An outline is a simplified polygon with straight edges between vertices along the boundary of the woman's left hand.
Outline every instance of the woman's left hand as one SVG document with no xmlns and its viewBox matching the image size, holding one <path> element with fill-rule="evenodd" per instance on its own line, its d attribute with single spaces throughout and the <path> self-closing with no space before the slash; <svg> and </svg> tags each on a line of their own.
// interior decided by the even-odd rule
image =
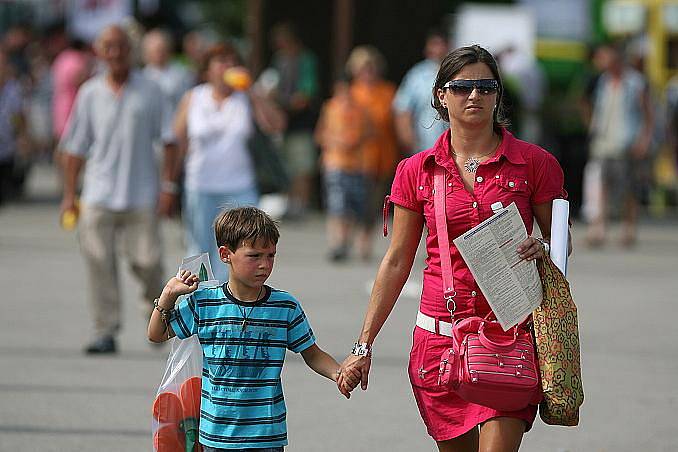
<svg viewBox="0 0 678 452">
<path fill-rule="evenodd" d="M 521 243 L 517 248 L 517 251 L 522 260 L 530 261 L 536 259 L 540 259 L 545 257 L 545 249 L 543 244 L 537 239 L 533 237 L 529 237 Z"/>
</svg>

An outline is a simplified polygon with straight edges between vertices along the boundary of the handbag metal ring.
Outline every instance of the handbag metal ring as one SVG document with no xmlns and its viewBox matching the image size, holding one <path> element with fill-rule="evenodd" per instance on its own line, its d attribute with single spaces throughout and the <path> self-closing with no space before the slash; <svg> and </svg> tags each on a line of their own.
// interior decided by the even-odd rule
<svg viewBox="0 0 678 452">
<path fill-rule="evenodd" d="M 451 295 L 443 297 L 446 299 L 446 308 L 452 315 L 456 310 L 456 303 L 454 299 L 456 295 L 456 291 Z M 452 309 L 450 309 L 450 303 L 452 303 Z"/>
</svg>

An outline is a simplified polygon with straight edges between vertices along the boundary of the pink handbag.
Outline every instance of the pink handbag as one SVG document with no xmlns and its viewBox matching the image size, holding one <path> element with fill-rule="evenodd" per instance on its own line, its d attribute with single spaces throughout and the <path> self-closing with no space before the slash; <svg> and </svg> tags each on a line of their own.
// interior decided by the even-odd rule
<svg viewBox="0 0 678 452">
<path fill-rule="evenodd" d="M 454 311 L 456 307 L 451 266 L 451 260 L 445 208 L 445 197 L 446 189 L 444 168 L 437 164 L 434 176 L 434 206 L 438 240 L 440 249 L 444 296 L 453 321 L 452 336 L 452 347 L 446 350 L 441 357 L 438 383 L 454 391 L 466 401 L 503 411 L 515 411 L 540 402 L 542 396 L 533 338 L 531 333 L 517 326 L 506 332 L 502 328 L 498 322 L 476 316 L 467 318 L 454 322 Z"/>
<path fill-rule="evenodd" d="M 459 321 L 453 326 L 453 346 L 444 352 L 441 358 L 438 383 L 452 389 L 464 400 L 503 411 L 514 411 L 524 408 L 530 404 L 538 404 L 541 400 L 541 390 L 531 332 L 515 327 L 505 333 L 498 322 L 476 317 L 470 317 Z"/>
</svg>

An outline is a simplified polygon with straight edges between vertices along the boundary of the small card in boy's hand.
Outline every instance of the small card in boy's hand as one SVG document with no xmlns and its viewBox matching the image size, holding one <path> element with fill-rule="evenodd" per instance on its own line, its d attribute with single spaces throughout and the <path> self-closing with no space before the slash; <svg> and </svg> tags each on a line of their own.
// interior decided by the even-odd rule
<svg viewBox="0 0 678 452">
<path fill-rule="evenodd" d="M 219 285 L 219 281 L 215 279 L 211 266 L 208 253 L 201 253 L 203 254 L 183 258 L 177 273 L 177 278 L 182 270 L 187 270 L 199 277 L 199 287 Z"/>
</svg>

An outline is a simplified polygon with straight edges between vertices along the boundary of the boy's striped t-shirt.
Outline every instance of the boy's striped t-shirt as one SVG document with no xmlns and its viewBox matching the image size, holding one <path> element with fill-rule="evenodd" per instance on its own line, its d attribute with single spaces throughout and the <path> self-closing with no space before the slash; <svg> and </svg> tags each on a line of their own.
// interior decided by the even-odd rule
<svg viewBox="0 0 678 452">
<path fill-rule="evenodd" d="M 224 286 L 201 289 L 180 301 L 170 321 L 173 332 L 181 339 L 197 334 L 204 353 L 203 364 L 200 433 L 200 443 L 217 448 L 263 448 L 287 445 L 286 412 L 280 376 L 287 348 L 296 353 L 303 351 L 315 343 L 314 334 L 298 301 L 289 293 L 265 286 L 265 297 L 254 303 L 243 303 L 231 296 Z M 247 318 L 245 328 L 242 321 Z"/>
</svg>

